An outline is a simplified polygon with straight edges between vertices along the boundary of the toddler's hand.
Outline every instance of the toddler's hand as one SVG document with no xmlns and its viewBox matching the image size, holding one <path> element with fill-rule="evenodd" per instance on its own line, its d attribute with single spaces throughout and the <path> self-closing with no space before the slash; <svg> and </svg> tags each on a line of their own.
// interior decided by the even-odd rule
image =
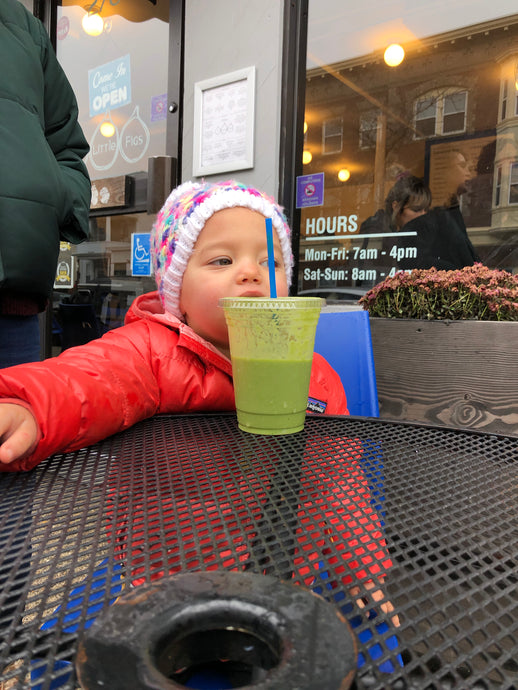
<svg viewBox="0 0 518 690">
<path fill-rule="evenodd" d="M 8 464 L 26 455 L 32 448 L 36 442 L 38 437 L 38 429 L 36 421 L 34 417 L 30 411 L 21 405 L 8 403 L 0 403 L 0 462 L 4 464 Z"/>
</svg>

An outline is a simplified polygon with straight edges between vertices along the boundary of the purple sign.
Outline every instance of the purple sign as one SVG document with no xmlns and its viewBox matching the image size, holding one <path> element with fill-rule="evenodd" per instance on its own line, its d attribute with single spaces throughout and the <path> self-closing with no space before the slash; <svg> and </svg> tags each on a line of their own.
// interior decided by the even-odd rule
<svg viewBox="0 0 518 690">
<path fill-rule="evenodd" d="M 317 206 L 322 206 L 324 202 L 324 172 L 315 174 L 299 176 L 297 178 L 296 208 L 302 208 Z"/>
<path fill-rule="evenodd" d="M 151 122 L 162 120 L 166 119 L 167 115 L 167 93 L 162 95 L 152 97 L 151 102 Z"/>
</svg>

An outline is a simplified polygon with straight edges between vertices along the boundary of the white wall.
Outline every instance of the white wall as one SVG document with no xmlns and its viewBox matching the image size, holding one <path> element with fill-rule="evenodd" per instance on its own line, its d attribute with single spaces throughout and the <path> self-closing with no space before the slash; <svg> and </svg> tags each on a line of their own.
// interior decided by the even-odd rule
<svg viewBox="0 0 518 690">
<path fill-rule="evenodd" d="M 254 168 L 216 175 L 213 179 L 224 179 L 233 178 L 256 186 L 273 196 L 277 196 L 280 129 L 280 107 L 283 7 L 283 0 L 187 0 L 186 5 L 185 32 L 184 111 L 182 167 L 182 181 L 193 179 L 193 145 L 194 83 L 254 65 L 256 70 Z"/>
</svg>

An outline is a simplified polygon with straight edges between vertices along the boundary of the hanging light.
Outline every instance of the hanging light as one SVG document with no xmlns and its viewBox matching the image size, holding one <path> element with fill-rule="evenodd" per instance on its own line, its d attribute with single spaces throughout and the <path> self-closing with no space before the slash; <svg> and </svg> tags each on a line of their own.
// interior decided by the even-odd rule
<svg viewBox="0 0 518 690">
<path fill-rule="evenodd" d="M 98 36 L 103 32 L 104 28 L 104 22 L 98 10 L 95 8 L 92 10 L 87 11 L 82 20 L 82 27 L 86 34 L 93 36 Z"/>
<path fill-rule="evenodd" d="M 115 127 L 113 123 L 113 122 L 106 120 L 101 123 L 100 128 L 100 132 L 104 137 L 109 138 L 113 136 L 115 132 Z"/>
<path fill-rule="evenodd" d="M 103 137 L 108 138 L 112 137 L 116 132 L 116 128 L 111 116 L 110 110 L 107 110 L 104 115 L 103 119 L 98 127 L 100 133 Z"/>
<path fill-rule="evenodd" d="M 390 44 L 386 49 L 384 53 L 384 59 L 387 65 L 393 67 L 398 66 L 403 60 L 405 56 L 405 52 L 402 46 L 398 44 Z"/>
<path fill-rule="evenodd" d="M 339 180 L 343 182 L 349 181 L 351 174 L 348 168 L 343 168 L 339 170 L 337 175 Z"/>
<path fill-rule="evenodd" d="M 303 164 L 308 164 L 310 163 L 312 159 L 312 155 L 310 151 L 309 150 L 305 150 L 303 151 L 302 160 Z"/>
</svg>

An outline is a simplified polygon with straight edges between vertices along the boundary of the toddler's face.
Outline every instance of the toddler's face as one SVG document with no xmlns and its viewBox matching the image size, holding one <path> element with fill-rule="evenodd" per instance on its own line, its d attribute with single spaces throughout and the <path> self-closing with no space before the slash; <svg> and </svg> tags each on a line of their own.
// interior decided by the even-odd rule
<svg viewBox="0 0 518 690">
<path fill-rule="evenodd" d="M 236 207 L 222 210 L 214 214 L 206 223 L 198 238 L 184 274 L 180 296 L 180 308 L 187 324 L 196 332 L 210 342 L 225 354 L 229 355 L 228 335 L 223 310 L 218 304 L 220 298 L 246 296 L 269 297 L 269 278 L 265 219 L 263 215 L 247 208 Z M 276 264 L 276 283 L 278 296 L 288 296 L 288 289 L 280 244 L 275 229 L 273 235 Z"/>
</svg>

